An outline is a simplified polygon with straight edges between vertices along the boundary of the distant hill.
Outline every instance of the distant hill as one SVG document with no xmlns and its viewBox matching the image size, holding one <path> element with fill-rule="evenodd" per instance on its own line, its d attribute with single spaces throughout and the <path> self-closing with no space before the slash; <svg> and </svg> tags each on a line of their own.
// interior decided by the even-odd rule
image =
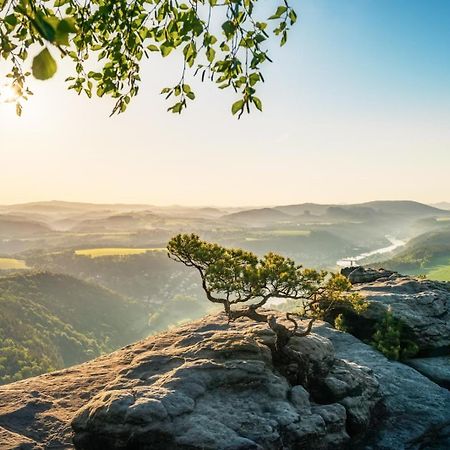
<svg viewBox="0 0 450 450">
<path fill-rule="evenodd" d="M 86 361 L 104 352 L 108 352 L 142 337 L 146 326 L 146 316 L 141 306 L 110 291 L 67 275 L 40 272 L 9 276 L 0 278 L 0 384 Z"/>
<path fill-rule="evenodd" d="M 237 213 L 225 216 L 226 219 L 247 224 L 270 223 L 285 220 L 293 222 L 310 223 L 322 221 L 365 221 L 375 219 L 384 220 L 401 220 L 406 219 L 415 220 L 426 217 L 433 216 L 450 215 L 448 211 L 413 201 L 374 201 L 358 204 L 347 204 L 338 205 L 309 203 L 277 206 L 270 208 L 254 209 L 241 211 Z"/>
<path fill-rule="evenodd" d="M 92 232 L 108 230 L 111 231 L 134 231 L 145 228 L 153 224 L 161 222 L 163 219 L 150 211 L 143 211 L 141 212 L 131 212 L 113 215 L 96 219 L 83 220 L 72 228 L 72 231 L 81 232 Z"/>
<path fill-rule="evenodd" d="M 431 206 L 445 210 L 450 210 L 450 202 L 440 202 L 432 205 Z"/>
<path fill-rule="evenodd" d="M 414 201 L 372 201 L 353 206 L 368 207 L 373 208 L 377 213 L 400 215 L 407 215 L 419 217 L 430 215 L 436 215 L 447 214 L 447 211 L 444 211 L 438 208 Z"/>
<path fill-rule="evenodd" d="M 15 214 L 21 214 L 27 217 L 36 217 L 39 215 L 56 220 L 65 220 L 79 216 L 84 214 L 88 216 L 96 215 L 100 212 L 105 217 L 121 213 L 153 211 L 157 214 L 166 214 L 171 216 L 214 218 L 220 217 L 231 210 L 237 210 L 242 208 L 193 207 L 185 206 L 157 206 L 145 204 L 103 203 L 91 203 L 60 201 L 53 201 L 32 202 L 28 203 L 7 205 L 0 205 L 0 213 Z"/>
<path fill-rule="evenodd" d="M 23 237 L 37 234 L 41 234 L 46 233 L 51 231 L 50 227 L 43 223 L 16 216 L 4 215 L 0 215 L 0 236 L 7 238 L 19 237 Z"/>
<path fill-rule="evenodd" d="M 50 201 L 32 202 L 19 204 L 5 205 L 0 206 L 0 210 L 19 211 L 28 211 L 39 212 L 45 214 L 66 211 L 76 212 L 97 210 L 101 209 L 110 210 L 121 210 L 125 211 L 145 209 L 148 209 L 152 206 L 141 204 L 120 204 L 122 203 L 102 204 L 78 202 L 59 201 L 56 200 Z"/>
<path fill-rule="evenodd" d="M 450 229 L 446 229 L 424 233 L 410 240 L 400 252 L 390 259 L 379 263 L 376 265 L 407 274 L 424 274 L 433 279 L 450 281 Z"/>
<path fill-rule="evenodd" d="M 254 209 L 228 214 L 222 217 L 225 220 L 237 223 L 249 225 L 260 225 L 269 224 L 273 223 L 292 219 L 292 217 L 285 213 L 274 208 L 263 208 L 259 209 Z"/>
<path fill-rule="evenodd" d="M 295 216 L 302 215 L 321 215 L 330 214 L 330 212 L 337 208 L 348 213 L 359 213 L 362 211 L 380 214 L 410 215 L 415 216 L 448 214 L 446 212 L 436 207 L 413 201 L 373 201 L 357 204 L 345 204 L 339 205 L 306 203 L 297 205 L 277 206 L 276 209 L 287 214 Z"/>
<path fill-rule="evenodd" d="M 197 273 L 169 259 L 165 252 L 149 252 L 131 255 L 124 255 L 104 256 L 92 258 L 87 256 L 77 255 L 73 250 L 46 254 L 38 252 L 26 258 L 27 266 L 41 270 L 64 273 L 97 284 L 134 300 L 145 308 L 145 317 L 148 322 L 149 331 L 157 331 L 184 320 L 197 318 L 206 313 L 210 305 L 204 301 L 203 293 L 199 284 Z"/>
<path fill-rule="evenodd" d="M 280 206 L 276 206 L 275 209 L 292 216 L 307 215 L 305 216 L 312 215 L 324 215 L 329 207 L 334 205 L 325 204 L 303 203 L 304 204 L 299 204 Z"/>
</svg>

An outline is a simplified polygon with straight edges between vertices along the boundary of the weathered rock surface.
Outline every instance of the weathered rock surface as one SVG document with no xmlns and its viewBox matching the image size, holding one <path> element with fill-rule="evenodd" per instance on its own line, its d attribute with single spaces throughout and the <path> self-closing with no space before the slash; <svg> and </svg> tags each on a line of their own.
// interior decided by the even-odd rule
<svg viewBox="0 0 450 450">
<path fill-rule="evenodd" d="M 78 411 L 72 423 L 75 431 L 76 448 L 87 450 L 103 447 L 119 449 L 202 449 L 206 450 L 245 449 L 295 449 L 301 444 L 306 448 L 316 449 L 340 448 L 366 431 L 371 419 L 371 412 L 379 401 L 378 384 L 369 372 L 359 366 L 335 359 L 333 347 L 327 339 L 314 335 L 292 341 L 292 347 L 309 356 L 311 361 L 310 379 L 314 388 L 311 396 L 302 386 L 291 387 L 285 378 L 274 370 L 271 351 L 266 344 L 274 339 L 272 332 L 263 325 L 245 321 L 225 326 L 223 319 L 214 324 L 205 322 L 181 331 L 182 339 L 144 355 L 145 360 L 138 363 L 138 374 L 133 367 L 120 374 L 113 389 L 103 391 Z M 314 392 L 320 392 L 319 403 L 314 398 Z"/>
<path fill-rule="evenodd" d="M 361 444 L 352 448 L 371 450 L 382 450 L 425 449 L 446 450 L 450 448 L 450 392 L 434 383 L 412 368 L 404 364 L 388 360 L 381 354 L 349 334 L 337 331 L 327 324 L 314 328 L 314 332 L 329 339 L 333 343 L 336 356 L 348 362 L 355 361 L 373 371 L 374 376 L 378 380 L 383 398 L 384 411 L 378 415 L 379 422 Z"/>
<path fill-rule="evenodd" d="M 408 360 L 406 363 L 424 375 L 437 384 L 450 390 L 450 356 L 444 356 L 440 357 L 419 358 Z"/>
<path fill-rule="evenodd" d="M 223 316 L 213 316 L 170 332 L 136 343 L 112 354 L 73 368 L 0 387 L 0 429 L 5 448 L 27 448 L 32 449 L 71 448 L 73 439 L 78 449 L 169 449 L 173 450 L 268 449 L 315 449 L 342 448 L 350 442 L 357 442 L 367 430 L 380 399 L 378 383 L 370 370 L 356 363 L 350 363 L 335 358 L 333 346 L 328 339 L 315 334 L 293 340 L 292 347 L 310 356 L 310 392 L 299 386 L 290 386 L 286 379 L 273 366 L 272 355 L 268 346 L 274 339 L 273 333 L 263 325 L 245 321 L 228 324 Z"/>
<path fill-rule="evenodd" d="M 366 268 L 362 266 L 357 266 L 355 267 L 347 267 L 342 269 L 341 273 L 347 277 L 352 284 L 366 283 L 370 283 L 379 280 L 385 281 L 389 279 L 395 279 L 400 275 L 396 272 L 384 269 L 378 269 Z"/>
<path fill-rule="evenodd" d="M 228 324 L 222 315 L 208 317 L 170 332 L 152 337 L 80 366 L 0 387 L 0 449 L 73 449 L 73 439 L 80 450 L 148 450 L 280 450 L 348 448 L 370 450 L 434 449 L 441 450 L 450 448 L 450 393 L 407 365 L 391 361 L 351 335 L 339 332 L 324 323 L 317 325 L 310 336 L 293 340 L 292 347 L 310 356 L 310 387 L 291 386 L 275 367 L 269 347 L 275 336 L 263 325 L 245 321 Z"/>
<path fill-rule="evenodd" d="M 419 356 L 438 356 L 450 354 L 450 283 L 427 280 L 393 274 L 387 279 L 383 278 L 372 282 L 358 284 L 354 285 L 354 291 L 360 293 L 369 302 L 369 307 L 364 311 L 359 319 L 361 323 L 359 328 L 357 322 L 354 333 L 357 337 L 368 339 L 372 336 L 365 336 L 364 332 L 371 331 L 370 325 L 383 318 L 388 308 L 392 311 L 394 317 L 402 321 L 407 338 L 415 342 L 419 348 Z M 371 269 L 367 269 L 370 274 Z"/>
</svg>

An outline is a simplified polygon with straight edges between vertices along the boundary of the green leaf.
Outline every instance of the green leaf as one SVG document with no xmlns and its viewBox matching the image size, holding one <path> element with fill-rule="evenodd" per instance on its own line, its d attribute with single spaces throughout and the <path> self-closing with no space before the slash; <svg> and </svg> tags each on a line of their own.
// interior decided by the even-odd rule
<svg viewBox="0 0 450 450">
<path fill-rule="evenodd" d="M 231 21 L 227 21 L 222 24 L 222 28 L 227 38 L 230 38 L 234 33 L 236 29 L 235 25 Z"/>
<path fill-rule="evenodd" d="M 18 21 L 18 20 L 15 14 L 10 14 L 4 18 L 4 22 L 8 24 L 9 25 L 13 26 L 13 27 L 17 25 Z"/>
<path fill-rule="evenodd" d="M 55 40 L 57 44 L 64 45 L 69 45 L 69 33 L 76 33 L 77 30 L 75 24 L 75 20 L 70 17 L 59 21 L 56 27 L 56 33 Z"/>
<path fill-rule="evenodd" d="M 50 78 L 56 73 L 57 69 L 57 65 L 55 61 L 47 48 L 44 48 L 38 55 L 34 57 L 32 65 L 32 70 L 33 76 L 37 79 L 41 80 L 45 80 Z"/>
<path fill-rule="evenodd" d="M 173 49 L 173 47 L 167 44 L 163 44 L 162 46 L 161 44 L 160 50 L 163 57 L 165 57 L 169 55 Z"/>
<path fill-rule="evenodd" d="M 294 25 L 296 23 L 297 19 L 297 15 L 294 10 L 291 9 L 289 13 L 289 17 L 291 21 L 291 25 Z"/>
<path fill-rule="evenodd" d="M 56 22 L 58 19 L 54 17 L 53 18 L 49 17 L 45 17 L 42 13 L 36 14 L 36 18 L 31 20 L 34 26 L 42 37 L 48 41 L 53 42 L 55 38 L 56 34 Z"/>
<path fill-rule="evenodd" d="M 208 47 L 206 54 L 208 62 L 212 63 L 215 57 L 216 52 L 215 51 L 212 47 Z"/>
<path fill-rule="evenodd" d="M 252 100 L 254 104 L 259 111 L 262 111 L 262 104 L 261 100 L 257 97 L 253 97 Z"/>
<path fill-rule="evenodd" d="M 287 7 L 285 6 L 279 6 L 276 11 L 275 14 L 270 17 L 269 16 L 269 20 L 272 20 L 280 18 L 287 10 Z"/>
<path fill-rule="evenodd" d="M 76 28 L 75 20 L 72 18 L 65 18 L 60 21 L 57 26 L 57 32 L 66 33 L 76 33 L 77 29 Z"/>
<path fill-rule="evenodd" d="M 244 101 L 242 100 L 237 100 L 232 106 L 232 114 L 235 115 L 238 111 L 242 110 L 244 105 Z"/>
</svg>

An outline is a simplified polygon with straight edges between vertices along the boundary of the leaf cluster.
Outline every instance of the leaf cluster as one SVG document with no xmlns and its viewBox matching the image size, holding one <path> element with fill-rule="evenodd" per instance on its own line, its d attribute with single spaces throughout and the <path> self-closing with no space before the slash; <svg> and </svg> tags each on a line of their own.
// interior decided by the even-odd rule
<svg viewBox="0 0 450 450">
<path fill-rule="evenodd" d="M 23 63 L 29 59 L 28 53 L 38 47 L 38 54 L 33 58 L 32 72 L 35 77 L 42 80 L 52 77 L 57 69 L 54 53 L 73 61 L 75 74 L 67 78 L 68 86 L 79 94 L 114 97 L 115 104 L 112 114 L 125 111 L 132 98 L 138 93 L 142 59 L 150 59 L 154 53 L 166 57 L 178 50 L 182 57 L 182 69 L 179 81 L 171 87 L 163 88 L 162 93 L 168 98 L 174 98 L 175 102 L 168 110 L 179 114 L 195 96 L 186 79 L 189 73 L 214 82 L 222 89 L 231 88 L 241 97 L 232 104 L 232 113 L 240 116 L 254 107 L 262 111 L 262 102 L 256 95 L 257 85 L 265 80 L 260 68 L 267 61 L 271 61 L 266 44 L 275 36 L 279 38 L 281 46 L 286 43 L 289 29 L 297 21 L 297 15 L 286 0 L 282 1 L 268 18 L 257 11 L 262 0 L 189 0 L 185 2 L 172 0 L 0 0 L 0 58 L 10 66 L 9 76 L 13 86 L 21 90 L 19 97 L 30 95 L 25 82 L 30 73 L 23 70 Z"/>
</svg>

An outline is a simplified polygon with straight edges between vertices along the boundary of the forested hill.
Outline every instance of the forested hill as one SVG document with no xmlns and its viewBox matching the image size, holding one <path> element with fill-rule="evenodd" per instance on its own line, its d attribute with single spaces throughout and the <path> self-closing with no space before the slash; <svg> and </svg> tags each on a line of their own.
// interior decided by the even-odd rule
<svg viewBox="0 0 450 450">
<path fill-rule="evenodd" d="M 413 275 L 422 274 L 426 275 L 432 279 L 450 281 L 450 229 L 443 229 L 422 234 L 412 239 L 399 253 L 388 260 L 382 262 L 377 265 L 404 273 Z"/>
<path fill-rule="evenodd" d="M 146 314 L 141 306 L 111 291 L 66 275 L 38 272 L 0 278 L 0 384 L 13 381 L 86 361 L 103 353 L 112 351 L 141 337 L 148 331 Z"/>
</svg>

